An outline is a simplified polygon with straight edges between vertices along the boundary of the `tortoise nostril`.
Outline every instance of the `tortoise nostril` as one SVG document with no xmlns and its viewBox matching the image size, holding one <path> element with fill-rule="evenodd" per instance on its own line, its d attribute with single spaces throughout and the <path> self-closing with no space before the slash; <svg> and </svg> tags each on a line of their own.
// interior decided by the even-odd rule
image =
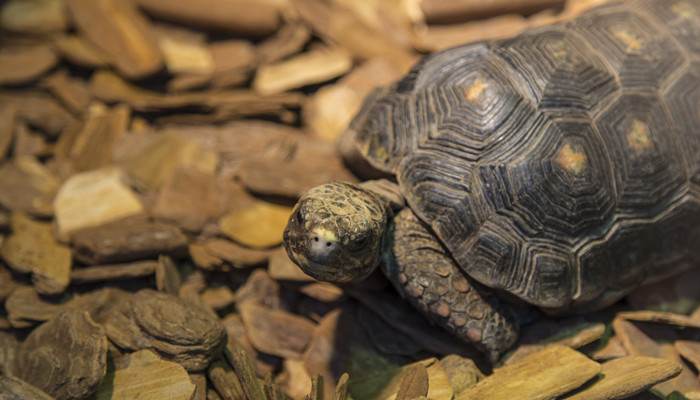
<svg viewBox="0 0 700 400">
<path fill-rule="evenodd" d="M 328 247 L 332 246 L 331 245 L 331 242 L 327 242 L 326 245 Z"/>
<path fill-rule="evenodd" d="M 315 238 L 314 236 L 314 241 L 317 242 L 319 241 L 319 237 L 317 235 Z"/>
</svg>

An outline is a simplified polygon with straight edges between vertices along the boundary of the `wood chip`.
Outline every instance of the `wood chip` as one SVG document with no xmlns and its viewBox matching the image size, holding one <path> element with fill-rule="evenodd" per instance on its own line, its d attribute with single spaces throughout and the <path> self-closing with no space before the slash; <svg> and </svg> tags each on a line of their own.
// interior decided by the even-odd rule
<svg viewBox="0 0 700 400">
<path fill-rule="evenodd" d="M 645 390 L 658 383 L 675 376 L 681 372 L 681 365 L 672 361 L 640 356 L 629 356 L 603 363 L 601 371 L 602 378 L 580 392 L 563 398 L 574 400 L 606 400 L 623 399 Z"/>
<path fill-rule="evenodd" d="M 231 365 L 221 357 L 212 363 L 207 372 L 208 377 L 216 391 L 223 399 L 244 399 L 244 393 L 240 383 Z"/>
<path fill-rule="evenodd" d="M 94 322 L 85 311 L 67 310 L 56 315 L 50 320 L 32 331 L 20 347 L 17 354 L 15 372 L 17 377 L 33 385 L 59 400 L 68 399 L 84 399 L 90 397 L 96 390 L 106 373 L 107 341 L 102 327 Z"/>
<path fill-rule="evenodd" d="M 297 266 L 290 259 L 283 247 L 279 247 L 271 253 L 268 265 L 268 271 L 270 276 L 276 280 L 302 282 L 313 282 L 315 279 L 307 275 Z"/>
<path fill-rule="evenodd" d="M 5 308 L 7 312 L 9 320 L 13 327 L 18 328 L 26 328 L 48 320 L 61 310 L 61 306 L 57 304 L 41 299 L 34 287 L 25 285 L 16 288 L 5 300 Z"/>
<path fill-rule="evenodd" d="M 285 359 L 283 363 L 283 370 L 277 378 L 277 382 L 288 395 L 293 398 L 304 398 L 311 390 L 311 376 L 304 366 L 303 361 L 289 359 Z"/>
<path fill-rule="evenodd" d="M 471 388 L 475 386 L 477 382 L 485 377 L 476 365 L 473 360 L 459 356 L 455 354 L 451 354 L 441 359 L 440 364 L 448 378 L 451 387 L 455 395 L 457 395 L 463 391 Z"/>
<path fill-rule="evenodd" d="M 557 345 L 565 346 L 576 349 L 591 343 L 601 338 L 605 331 L 605 325 L 602 323 L 597 323 L 593 324 L 587 324 L 582 327 L 576 326 L 567 330 L 562 329 L 557 332 L 557 336 L 562 338 L 555 340 L 540 337 L 540 340 L 546 343 L 530 344 L 521 344 L 505 362 L 506 365 L 511 364 L 530 354 L 540 351 L 548 346 Z"/>
<path fill-rule="evenodd" d="M 353 182 L 357 179 L 348 171 L 334 145 L 330 143 L 301 137 L 293 138 L 286 144 L 290 149 L 289 153 L 264 154 L 256 158 L 250 158 L 242 163 L 239 176 L 247 188 L 252 192 L 263 195 L 278 196 L 296 199 L 312 187 L 331 181 L 337 180 Z"/>
<path fill-rule="evenodd" d="M 129 84 L 114 74 L 107 71 L 98 71 L 91 77 L 90 86 L 95 97 L 109 103 L 124 102 L 136 110 L 146 112 L 150 111 L 199 110 L 200 114 L 186 114 L 169 116 L 168 122 L 186 121 L 188 123 L 216 122 L 227 121 L 245 116 L 281 115 L 289 108 L 299 108 L 304 100 L 304 95 L 294 92 L 265 96 L 248 89 L 207 91 L 192 93 L 175 93 L 166 95 Z"/>
<path fill-rule="evenodd" d="M 680 354 L 694 365 L 696 370 L 700 370 L 700 343 L 695 341 L 679 340 L 674 343 L 675 347 Z"/>
<path fill-rule="evenodd" d="M 70 76 L 67 69 L 62 69 L 47 77 L 43 80 L 42 84 L 67 107 L 75 113 L 81 113 L 87 109 L 92 99 L 92 96 L 88 89 L 86 82 L 80 79 Z"/>
<path fill-rule="evenodd" d="M 516 13 L 527 15 L 548 8 L 560 8 L 564 5 L 564 0 L 500 0 L 485 2 L 474 0 L 425 0 L 420 3 L 421 9 L 425 16 L 426 22 L 437 24 L 444 24 L 461 22 L 488 17 L 501 14 Z"/>
<path fill-rule="evenodd" d="M 33 81 L 52 68 L 58 63 L 59 59 L 48 43 L 35 46 L 9 47 L 5 46 L 0 53 L 0 65 L 4 65 L 0 72 L 0 85 L 15 85 L 24 84 Z"/>
<path fill-rule="evenodd" d="M 230 213 L 223 216 L 219 221 L 219 227 L 226 235 L 237 242 L 249 247 L 256 248 L 266 248 L 280 244 L 282 241 L 282 235 L 292 209 L 290 207 L 278 205 L 262 201 L 258 201 L 253 205 L 242 210 Z"/>
<path fill-rule="evenodd" d="M 34 157 L 19 157 L 0 166 L 0 204 L 10 210 L 24 212 L 41 217 L 53 216 L 53 200 L 60 183 L 57 177 Z"/>
<path fill-rule="evenodd" d="M 150 32 L 149 23 L 132 1 L 112 0 L 68 0 L 67 6 L 73 21 L 80 32 L 109 57 L 109 61 L 120 73 L 129 78 L 136 79 L 143 78 L 156 72 L 163 67 L 163 58 Z"/>
<path fill-rule="evenodd" d="M 110 109 L 101 105 L 94 105 L 84 114 L 85 120 L 74 129 L 66 129 L 57 142 L 55 152 L 57 160 L 65 163 L 65 167 L 74 172 L 82 172 L 109 166 L 113 161 L 112 156 L 114 143 L 126 132 L 130 118 L 130 110 L 123 104 Z"/>
<path fill-rule="evenodd" d="M 54 45 L 62 57 L 80 66 L 91 68 L 107 67 L 109 64 L 109 57 L 103 50 L 86 40 L 83 36 L 77 35 L 61 35 L 54 39 Z"/>
<path fill-rule="evenodd" d="M 50 137 L 56 137 L 65 129 L 75 122 L 75 117 L 64 108 L 60 104 L 57 100 L 47 93 L 31 91 L 10 91 L 6 92 L 0 92 L 0 107 L 9 104 L 13 104 L 17 112 L 17 116 L 24 120 L 30 127 L 39 129 Z"/>
<path fill-rule="evenodd" d="M 341 49 L 320 49 L 297 55 L 287 60 L 273 64 L 263 65 L 258 68 L 253 87 L 260 93 L 265 95 L 276 94 L 310 85 L 324 82 L 342 75 L 348 72 L 352 66 L 352 60 L 349 54 Z"/>
<path fill-rule="evenodd" d="M 279 12 L 273 1 L 235 0 L 222 2 L 214 0 L 205 0 L 195 3 L 184 0 L 137 0 L 138 5 L 152 15 L 161 19 L 211 30 L 227 32 L 257 37 L 265 36 L 275 31 L 279 24 Z"/>
<path fill-rule="evenodd" d="M 350 372 L 355 377 L 349 383 L 349 392 L 355 398 L 374 400 L 396 398 L 404 383 L 410 384 L 412 379 L 404 380 L 413 368 L 425 368 L 429 384 L 426 398 L 445 399 L 452 398 L 453 394 L 445 372 L 435 358 L 429 358 L 401 367 L 390 365 L 382 365 L 373 366 L 376 370 L 367 366 L 362 370 Z"/>
<path fill-rule="evenodd" d="M 201 294 L 202 301 L 206 303 L 210 307 L 215 310 L 220 310 L 224 309 L 233 305 L 235 301 L 235 296 L 233 292 L 228 286 L 220 286 L 218 287 L 211 287 L 204 290 Z"/>
<path fill-rule="evenodd" d="M 258 57 L 263 64 L 270 64 L 279 61 L 295 54 L 300 53 L 304 46 L 311 38 L 312 31 L 306 24 L 291 22 L 282 27 L 272 36 L 258 45 L 257 49 Z"/>
<path fill-rule="evenodd" d="M 261 265 L 270 258 L 270 250 L 253 249 L 245 247 L 225 239 L 213 239 L 202 243 L 190 245 L 190 253 L 194 258 L 195 263 L 201 268 L 209 270 L 218 269 L 226 271 L 232 268 L 237 269 L 243 269 Z"/>
<path fill-rule="evenodd" d="M 668 324 L 684 327 L 700 328 L 700 322 L 686 316 L 673 313 L 653 311 L 633 311 L 629 312 L 622 312 L 617 314 L 617 317 L 620 318 L 632 321 L 649 322 Z"/>
<path fill-rule="evenodd" d="M 244 208 L 253 204 L 254 200 L 243 187 L 240 183 L 220 176 L 187 168 L 176 169 L 163 183 L 151 213 L 157 218 L 173 222 L 186 231 L 197 232 L 201 230 L 206 222 L 217 219 L 226 212 Z"/>
<path fill-rule="evenodd" d="M 280 310 L 273 310 L 255 303 L 246 301 L 237 305 L 247 331 L 249 339 L 255 348 L 259 351 L 289 359 L 300 360 L 303 352 L 309 343 L 315 328 L 315 324 L 305 318 Z"/>
<path fill-rule="evenodd" d="M 157 43 L 163 55 L 166 68 L 172 74 L 211 74 L 214 69 L 214 60 L 213 55 L 203 36 L 183 28 L 173 29 L 166 29 L 161 25 L 157 31 Z"/>
<path fill-rule="evenodd" d="M 182 300 L 174 296 L 144 288 L 132 296 L 113 313 L 104 325 L 106 333 L 110 340 L 120 347 L 128 350 L 152 349 L 157 350 L 162 357 L 181 364 L 189 371 L 200 371 L 206 368 L 212 360 L 221 354 L 226 343 L 226 334 L 223 326 L 216 316 L 205 311 L 194 303 Z"/>
<path fill-rule="evenodd" d="M 600 372 L 601 366 L 581 353 L 564 346 L 552 346 L 523 358 L 518 362 L 495 370 L 493 374 L 480 381 L 476 386 L 461 393 L 456 399 L 468 399 L 472 398 L 485 399 L 553 399 L 580 386 Z"/>
<path fill-rule="evenodd" d="M 95 227 L 124 218 L 145 215 L 145 211 L 143 205 L 130 188 L 124 184 L 124 175 L 121 169 L 113 167 L 108 167 L 76 174 L 67 179 L 60 188 L 54 200 L 54 207 L 59 237 L 66 238 L 75 231 L 91 227 Z"/>
<path fill-rule="evenodd" d="M 12 143 L 16 120 L 17 111 L 15 105 L 7 103 L 0 106 L 0 161 L 4 161 Z"/>
<path fill-rule="evenodd" d="M 88 283 L 104 281 L 120 280 L 144 277 L 153 275 L 156 270 L 157 263 L 153 261 L 144 261 L 124 264 L 102 265 L 72 269 L 71 274 L 71 281 L 76 284 L 81 283 Z"/>
<path fill-rule="evenodd" d="M 176 363 L 163 360 L 150 350 L 140 350 L 115 361 L 115 370 L 108 373 L 103 384 L 99 389 L 96 395 L 97 400 L 124 400 L 137 398 L 154 399 L 191 400 L 195 390 L 195 386 L 190 380 L 186 370 Z"/>
<path fill-rule="evenodd" d="M 178 295 L 182 282 L 182 277 L 174 261 L 169 256 L 161 254 L 159 256 L 155 271 L 156 287 L 159 291 L 173 295 Z"/>
<path fill-rule="evenodd" d="M 396 400 L 408 400 L 417 398 L 427 396 L 428 392 L 428 385 L 429 385 L 427 369 L 425 365 L 418 363 L 420 364 L 415 364 L 408 368 L 403 379 L 396 395 Z"/>
<path fill-rule="evenodd" d="M 0 254 L 10 268 L 22 273 L 31 273 L 33 282 L 38 292 L 44 294 L 59 294 L 63 292 L 70 282 L 70 273 L 72 262 L 71 252 L 69 248 L 57 243 L 54 238 L 50 224 L 33 220 L 23 213 L 13 213 L 11 217 L 11 227 L 13 232 L 3 244 Z"/>
<path fill-rule="evenodd" d="M 63 1 L 59 0 L 13 0 L 5 2 L 0 13 L 0 24 L 4 29 L 15 32 L 31 34 L 39 34 L 54 33 L 64 31 L 67 27 L 67 23 Z"/>
<path fill-rule="evenodd" d="M 122 164 L 128 173 L 149 188 L 154 189 L 159 189 L 168 178 L 178 169 L 187 168 L 204 173 L 213 175 L 219 162 L 218 154 L 202 147 L 196 143 L 176 134 L 164 134 L 159 136 L 153 141 L 139 151 L 124 160 Z"/>
<path fill-rule="evenodd" d="M 54 400 L 55 398 L 46 394 L 46 393 L 24 381 L 15 377 L 7 376 L 0 376 L 0 394 L 6 399 L 11 400 L 15 399 L 20 400 Z"/>
</svg>

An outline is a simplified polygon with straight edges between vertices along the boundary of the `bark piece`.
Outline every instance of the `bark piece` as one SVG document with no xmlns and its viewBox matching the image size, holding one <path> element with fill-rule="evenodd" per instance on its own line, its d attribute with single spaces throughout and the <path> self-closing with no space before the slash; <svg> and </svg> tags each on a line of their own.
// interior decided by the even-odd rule
<svg viewBox="0 0 700 400">
<path fill-rule="evenodd" d="M 144 207 L 131 189 L 125 185 L 123 171 L 112 166 L 73 175 L 62 184 L 54 200 L 54 207 L 59 237 L 66 238 L 76 230 L 100 226 L 123 218 L 141 216 L 145 215 Z"/>
<path fill-rule="evenodd" d="M 72 309 L 82 311 L 87 311 L 92 319 L 97 323 L 103 325 L 105 322 L 120 305 L 129 300 L 132 294 L 120 289 L 110 287 L 106 287 L 81 295 L 77 295 L 63 305 L 64 308 Z"/>
<path fill-rule="evenodd" d="M 189 246 L 190 255 L 197 266 L 206 270 L 217 270 L 228 271 L 232 269 L 242 269 L 249 268 L 260 265 L 267 261 L 270 256 L 270 250 L 253 249 L 245 247 L 225 239 L 216 238 L 202 243 L 194 243 Z"/>
<path fill-rule="evenodd" d="M 273 310 L 252 302 L 246 301 L 237 305 L 240 312 L 251 342 L 258 351 L 286 358 L 298 360 L 302 359 L 302 353 L 310 341 L 315 328 L 314 324 L 305 318 L 280 310 Z"/>
<path fill-rule="evenodd" d="M 33 157 L 18 157 L 0 166 L 0 204 L 10 210 L 19 211 L 42 217 L 48 217 L 53 215 L 53 200 L 60 183 L 57 177 L 42 164 Z"/>
<path fill-rule="evenodd" d="M 20 284 L 14 280 L 12 275 L 8 269 L 6 269 L 4 265 L 0 264 L 0 303 L 4 303 L 5 300 Z M 2 240 L 0 240 L 0 247 L 2 247 Z"/>
<path fill-rule="evenodd" d="M 65 162 L 71 171 L 82 172 L 108 166 L 113 162 L 112 157 L 113 147 L 116 141 L 126 133 L 131 116 L 128 107 L 121 105 L 111 108 L 96 105 L 90 108 L 85 115 L 85 120 L 75 129 L 67 129 L 60 137 L 57 143 L 55 151 L 57 159 Z"/>
<path fill-rule="evenodd" d="M 257 62 L 257 55 L 255 47 L 248 40 L 222 40 L 210 44 L 210 49 L 212 53 L 214 61 L 214 70 L 211 76 L 211 82 L 210 86 L 214 88 L 225 88 L 239 86 L 248 81 Z"/>
<path fill-rule="evenodd" d="M 407 43 L 398 43 L 384 34 L 382 21 L 373 28 L 368 26 L 353 12 L 344 7 L 335 6 L 319 0 L 293 0 L 292 2 L 301 19 L 310 25 L 315 32 L 329 43 L 336 43 L 351 53 L 353 57 L 364 60 L 379 57 L 385 58 L 399 67 L 402 71 L 407 72 L 417 59 L 411 52 Z"/>
<path fill-rule="evenodd" d="M 30 46 L 12 47 L 6 46 L 0 53 L 0 63 L 3 67 L 0 71 L 0 85 L 18 85 L 27 83 L 36 79 L 55 66 L 59 60 L 56 54 L 48 44 L 40 44 L 42 45 Z M 5 15 L 4 11 L 1 18 Z"/>
<path fill-rule="evenodd" d="M 219 1 L 213 0 L 205 0 L 195 3 L 182 0 L 178 1 L 166 0 L 136 0 L 139 6 L 155 17 L 165 20 L 180 23 L 186 25 L 212 30 L 222 31 L 256 37 L 265 36 L 275 31 L 279 24 L 278 8 L 270 1 L 238 0 Z"/>
<path fill-rule="evenodd" d="M 214 68 L 214 60 L 212 52 L 205 42 L 203 35 L 198 35 L 191 31 L 185 31 L 184 28 L 175 29 L 169 28 L 164 30 L 163 26 L 159 26 L 157 30 L 157 43 L 163 55 L 166 68 L 172 74 L 211 74 Z"/>
<path fill-rule="evenodd" d="M 139 398 L 148 399 L 190 400 L 194 394 L 196 387 L 190 380 L 186 370 L 179 364 L 163 360 L 150 350 L 141 350 L 115 360 L 115 371 L 109 371 L 104 384 L 100 387 L 96 395 L 96 400 L 123 400 Z"/>
<path fill-rule="evenodd" d="M 408 368 L 396 395 L 396 400 L 407 400 L 427 396 L 429 383 L 428 378 L 428 374 L 426 366 L 423 364 L 416 364 Z"/>
<path fill-rule="evenodd" d="M 0 397 L 7 400 L 54 400 L 55 398 L 46 394 L 46 393 L 24 381 L 15 377 L 7 376 L 0 376 Z"/>
<path fill-rule="evenodd" d="M 650 311 L 632 311 L 628 312 L 619 312 L 616 317 L 630 321 L 651 322 L 674 325 L 682 327 L 690 327 L 700 329 L 700 321 L 695 320 L 687 316 L 668 312 Z"/>
<path fill-rule="evenodd" d="M 235 295 L 228 286 L 220 286 L 216 287 L 211 287 L 206 289 L 202 292 L 201 297 L 202 301 L 210 307 L 215 310 L 221 310 L 229 307 L 234 304 L 235 300 Z"/>
<path fill-rule="evenodd" d="M 122 164 L 127 172 L 141 183 L 152 189 L 159 189 L 164 183 L 177 170 L 183 168 L 189 168 L 202 173 L 213 175 L 219 162 L 218 154 L 201 146 L 195 142 L 189 140 L 179 135 L 166 133 L 165 135 L 160 135 L 147 145 L 124 160 Z"/>
<path fill-rule="evenodd" d="M 13 327 L 18 328 L 26 328 L 48 320 L 61 310 L 61 306 L 57 304 L 41 299 L 33 286 L 20 286 L 15 289 L 7 298 L 5 302 L 5 308 L 8 314 L 8 318 Z"/>
<path fill-rule="evenodd" d="M 399 367 L 391 364 L 387 365 L 365 366 L 360 370 L 351 370 L 349 374 L 355 376 L 349 383 L 349 391 L 354 398 L 373 400 L 392 398 L 398 394 L 404 383 L 411 384 L 411 379 L 406 380 L 411 370 L 419 370 L 424 368 L 429 382 L 427 394 L 424 398 L 446 399 L 454 397 L 446 374 L 435 358 L 429 358 Z"/>
<path fill-rule="evenodd" d="M 290 359 L 285 359 L 283 362 L 283 371 L 277 376 L 276 381 L 287 394 L 293 398 L 304 398 L 311 390 L 311 376 L 304 366 L 304 362 Z"/>
<path fill-rule="evenodd" d="M 181 256 L 186 253 L 187 243 L 187 238 L 176 226 L 158 222 L 125 220 L 93 228 L 87 228 L 74 233 L 72 237 L 72 241 L 76 259 L 87 264 L 99 264 L 123 262 L 156 257 L 162 254 Z"/>
<path fill-rule="evenodd" d="M 602 378 L 583 390 L 573 395 L 563 397 L 572 400 L 607 400 L 624 399 L 643 391 L 660 382 L 678 375 L 681 371 L 682 366 L 676 362 L 649 357 L 633 356 L 628 356 L 618 359 L 609 361 L 603 364 L 600 372 Z"/>
<path fill-rule="evenodd" d="M 53 396 L 58 400 L 65 399 L 84 399 L 90 396 L 96 391 L 106 372 L 107 341 L 102 327 L 94 322 L 87 313 L 74 310 L 67 310 L 56 315 L 50 320 L 33 330 L 21 346 L 17 354 L 15 371 L 18 377 Z"/>
<path fill-rule="evenodd" d="M 532 14 L 538 11 L 549 8 L 560 8 L 564 5 L 564 0 L 530 0 L 526 1 L 518 0 L 501 0 L 485 2 L 474 0 L 424 0 L 419 4 L 427 22 L 431 24 L 442 24 L 455 23 L 485 18 L 491 16 L 512 13 L 516 13 L 525 15 Z"/>
<path fill-rule="evenodd" d="M 166 119 L 161 118 L 160 121 L 196 123 L 228 121 L 245 116 L 283 116 L 291 108 L 297 108 L 301 106 L 305 98 L 303 94 L 292 92 L 265 96 L 248 89 L 206 91 L 191 93 L 175 93 L 166 95 L 129 84 L 114 74 L 107 71 L 98 71 L 91 77 L 90 86 L 95 97 L 109 103 L 125 102 L 137 111 L 167 111 L 187 109 L 188 113 L 198 111 L 200 114 L 183 114 L 170 116 Z"/>
<path fill-rule="evenodd" d="M 150 25 L 147 19 L 141 13 L 132 1 L 112 0 L 68 0 L 67 6 L 71 16 L 79 31 L 108 56 L 110 62 L 120 73 L 129 78 L 136 79 L 143 78 L 156 72 L 162 68 L 163 58 L 150 32 Z"/>
<path fill-rule="evenodd" d="M 137 262 L 124 264 L 100 265 L 73 269 L 71 273 L 71 281 L 76 284 L 83 283 L 90 283 L 104 281 L 120 280 L 137 278 L 149 276 L 154 274 L 156 270 L 156 262 L 152 261 Z"/>
<path fill-rule="evenodd" d="M 600 372 L 601 366 L 581 353 L 564 346 L 552 346 L 541 351 L 530 355 L 513 364 L 498 369 L 491 375 L 480 381 L 476 386 L 461 393 L 456 399 L 478 398 L 483 399 L 552 399 L 579 387 Z"/>
<path fill-rule="evenodd" d="M 252 272 L 245 283 L 235 293 L 237 303 L 246 303 L 250 302 L 264 306 L 270 309 L 282 309 L 287 302 L 283 299 L 283 290 L 280 284 L 269 276 L 265 269 L 259 268 Z"/>
<path fill-rule="evenodd" d="M 71 77 L 66 69 L 62 69 L 57 72 L 49 76 L 42 81 L 42 85 L 45 87 L 65 105 L 72 111 L 77 114 L 81 113 L 87 109 L 92 99 L 91 94 L 88 89 L 86 82 L 81 79 Z"/>
<path fill-rule="evenodd" d="M 242 387 L 232 367 L 228 362 L 221 358 L 219 358 L 212 363 L 208 370 L 207 374 L 214 388 L 223 399 L 244 399 L 245 397 Z"/>
<path fill-rule="evenodd" d="M 440 363 L 448 378 L 451 387 L 456 395 L 467 389 L 474 387 L 478 382 L 485 377 L 476 365 L 473 360 L 452 354 L 441 359 Z"/>
<path fill-rule="evenodd" d="M 578 326 L 568 329 L 562 329 L 556 333 L 556 337 L 563 337 L 554 341 L 539 337 L 540 341 L 545 343 L 528 344 L 524 344 L 518 347 L 509 358 L 505 361 L 505 365 L 514 363 L 530 354 L 540 351 L 549 346 L 556 345 L 566 346 L 575 349 L 582 347 L 601 338 L 605 331 L 605 325 L 602 323 L 596 323 L 594 324 L 586 324 L 582 327 Z"/>
<path fill-rule="evenodd" d="M 290 22 L 283 26 L 272 36 L 258 45 L 257 49 L 258 57 L 263 64 L 268 64 L 276 62 L 295 54 L 300 53 L 303 48 L 311 38 L 312 33 L 310 28 L 306 24 Z"/>
<path fill-rule="evenodd" d="M 164 182 L 160 190 L 152 211 L 155 217 L 173 222 L 185 230 L 191 232 L 199 232 L 207 221 L 216 219 L 225 213 L 251 205 L 254 201 L 253 197 L 249 195 L 240 183 L 220 176 L 188 168 L 182 168 L 173 172 Z"/>
<path fill-rule="evenodd" d="M 0 374 L 7 376 L 14 376 L 14 364 L 17 350 L 20 344 L 19 340 L 15 336 L 14 334 L 4 331 L 0 331 Z M 0 393 L 2 393 L 1 389 Z"/>
<path fill-rule="evenodd" d="M 4 161 L 7 155 L 13 140 L 15 126 L 17 121 L 16 117 L 17 113 L 16 107 L 12 104 L 0 105 L 0 161 Z"/>
<path fill-rule="evenodd" d="M 12 149 L 12 154 L 17 157 L 49 157 L 52 151 L 45 135 L 30 127 L 25 123 L 18 123 L 15 128 L 13 148 Z"/>
<path fill-rule="evenodd" d="M 77 65 L 88 68 L 94 68 L 107 67 L 109 64 L 109 56 L 99 48 L 87 40 L 81 35 L 61 35 L 54 40 L 54 45 L 62 57 Z"/>
<path fill-rule="evenodd" d="M 104 325 L 108 338 L 122 348 L 132 350 L 153 349 L 166 359 L 179 363 L 189 371 L 201 371 L 207 367 L 212 360 L 221 354 L 226 343 L 226 333 L 223 326 L 216 316 L 201 308 L 195 304 L 164 293 L 157 292 L 149 289 L 143 289 L 135 294 L 114 312 Z"/>
<path fill-rule="evenodd" d="M 155 269 L 156 286 L 159 291 L 173 295 L 178 295 L 182 282 L 182 278 L 178 269 L 171 257 L 164 255 L 160 255 Z"/>
<path fill-rule="evenodd" d="M 615 335 L 615 336 L 610 337 L 607 344 L 602 348 L 596 351 L 592 356 L 593 359 L 597 361 L 601 361 L 619 358 L 629 355 L 625 349 L 619 336 Z"/>
<path fill-rule="evenodd" d="M 59 0 L 13 0 L 4 4 L 0 13 L 0 24 L 4 29 L 15 32 L 30 34 L 37 34 L 54 33 L 63 31 L 67 28 L 67 24 L 63 1 Z"/>
<path fill-rule="evenodd" d="M 11 217 L 11 227 L 13 232 L 3 244 L 0 253 L 7 264 L 16 271 L 23 273 L 31 273 L 34 285 L 39 293 L 46 294 L 59 294 L 63 292 L 70 282 L 70 272 L 72 263 L 71 252 L 69 248 L 59 244 L 55 241 L 50 224 L 33 220 L 23 213 L 13 213 Z"/>
<path fill-rule="evenodd" d="M 37 128 L 45 133 L 50 137 L 56 137 L 66 128 L 75 122 L 75 117 L 59 104 L 57 100 L 47 93 L 26 90 L 24 91 L 0 92 L 0 105 L 12 104 L 16 108 L 17 116 L 23 120 L 31 127 Z"/>
<path fill-rule="evenodd" d="M 273 64 L 263 65 L 258 68 L 253 86 L 259 93 L 267 95 L 281 93 L 293 89 L 299 88 L 313 84 L 322 83 L 347 73 L 352 68 L 352 59 L 348 53 L 338 47 L 337 49 L 329 49 L 315 50 L 297 55 L 289 59 Z"/>
<path fill-rule="evenodd" d="M 295 199 L 299 197 L 310 188 L 330 181 L 339 180 L 351 182 L 357 180 L 344 165 L 340 156 L 333 144 L 302 137 L 297 137 L 282 145 L 289 148 L 288 152 L 273 153 L 269 152 L 261 154 L 255 158 L 251 157 L 241 163 L 240 178 L 249 190 L 257 194 L 285 197 Z"/>
<path fill-rule="evenodd" d="M 292 211 L 291 207 L 278 205 L 262 201 L 258 201 L 253 205 L 242 210 L 236 211 L 225 215 L 219 219 L 219 227 L 226 235 L 237 242 L 249 247 L 256 248 L 268 248 L 282 243 L 282 235 L 289 217 Z"/>
</svg>

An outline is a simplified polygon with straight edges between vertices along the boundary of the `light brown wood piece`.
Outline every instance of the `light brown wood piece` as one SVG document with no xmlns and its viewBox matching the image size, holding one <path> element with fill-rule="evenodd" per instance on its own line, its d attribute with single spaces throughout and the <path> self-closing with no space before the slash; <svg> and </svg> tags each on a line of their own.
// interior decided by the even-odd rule
<svg viewBox="0 0 700 400">
<path fill-rule="evenodd" d="M 149 350 L 139 350 L 115 361 L 115 370 L 109 372 L 96 394 L 96 400 L 105 400 L 132 399 L 136 398 L 151 399 L 190 400 L 195 393 L 195 386 L 190 380 L 186 370 L 177 363 L 162 360 L 153 352 Z"/>
<path fill-rule="evenodd" d="M 457 396 L 457 400 L 472 399 L 508 399 L 512 400 L 521 399 L 554 399 L 580 386 L 600 372 L 601 366 L 581 353 L 564 346 L 553 346 L 523 358 L 518 362 L 495 370 L 493 374 L 480 381 L 475 387 L 464 391 Z"/>
<path fill-rule="evenodd" d="M 273 1 L 248 0 L 202 0 L 195 2 L 184 0 L 136 0 L 139 6 L 155 17 L 161 19 L 179 23 L 186 25 L 256 37 L 269 35 L 278 28 L 280 21 L 278 8 Z"/>
<path fill-rule="evenodd" d="M 636 356 L 629 356 L 603 363 L 601 371 L 602 378 L 591 386 L 576 394 L 564 398 L 568 400 L 607 400 L 624 399 L 649 388 L 658 383 L 678 375 L 681 371 L 682 366 L 674 361 L 648 357 Z"/>
<path fill-rule="evenodd" d="M 150 31 L 150 23 L 137 7 L 132 0 L 68 0 L 67 5 L 71 17 L 79 32 L 83 35 L 106 54 L 110 63 L 122 74 L 126 77 L 134 79 L 144 78 L 160 70 L 163 66 L 163 58 Z"/>
<path fill-rule="evenodd" d="M 497 0 L 490 1 L 470 0 L 424 0 L 419 4 L 422 10 L 428 23 L 444 24 L 461 22 L 510 13 L 519 13 L 525 15 L 531 14 L 537 11 L 548 8 L 560 8 L 564 5 L 564 0 Z"/>
<path fill-rule="evenodd" d="M 0 52 L 0 79 L 0 85 L 10 84 L 15 85 L 27 83 L 38 78 L 47 71 L 55 66 L 59 60 L 58 57 L 49 44 L 36 45 L 38 46 L 6 47 Z"/>
<path fill-rule="evenodd" d="M 259 66 L 253 85 L 254 89 L 263 95 L 275 94 L 313 84 L 322 83 L 347 73 L 352 68 L 352 59 L 348 53 L 341 48 L 331 48 L 327 49 L 314 50 L 294 56 L 289 59 L 273 64 Z"/>
<path fill-rule="evenodd" d="M 67 19 L 65 14 L 64 1 L 60 0 L 36 0 L 32 1 L 20 0 L 11 0 L 4 4 L 0 13 L 0 26 L 7 30 L 20 33 L 31 34 L 39 34 L 54 33 L 63 31 L 68 27 Z"/>
<path fill-rule="evenodd" d="M 152 261 L 143 261 L 134 263 L 105 265 L 99 265 L 74 269 L 71 273 L 71 281 L 74 283 L 85 283 L 117 280 L 138 278 L 153 275 L 156 269 L 156 262 Z"/>
<path fill-rule="evenodd" d="M 10 268 L 18 272 L 32 274 L 32 280 L 37 291 L 42 294 L 53 295 L 63 293 L 70 282 L 70 274 L 72 262 L 71 250 L 66 246 L 57 243 L 52 232 L 51 224 L 35 220 L 22 213 L 16 212 L 11 215 L 11 227 L 13 232 L 3 244 L 0 254 Z"/>
<path fill-rule="evenodd" d="M 219 227 L 228 237 L 239 243 L 252 248 L 268 248 L 282 243 L 282 236 L 292 209 L 291 207 L 279 205 L 263 201 L 259 201 L 251 206 L 244 209 L 227 214 L 219 219 Z"/>
</svg>

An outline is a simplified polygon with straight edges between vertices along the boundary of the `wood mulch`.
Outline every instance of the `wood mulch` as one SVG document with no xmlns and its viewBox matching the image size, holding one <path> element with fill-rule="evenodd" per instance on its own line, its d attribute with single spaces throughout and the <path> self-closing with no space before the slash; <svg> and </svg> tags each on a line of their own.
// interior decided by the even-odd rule
<svg viewBox="0 0 700 400">
<path fill-rule="evenodd" d="M 342 288 L 308 278 L 291 263 L 281 245 L 283 229 L 296 198 L 308 188 L 334 179 L 357 181 L 336 152 L 336 140 L 371 89 L 399 79 L 422 55 L 469 41 L 511 36 L 526 28 L 568 19 L 602 0 L 431 0 L 415 1 L 270 0 L 8 0 L 0 8 L 0 398 L 45 399 L 478 399 L 700 399 L 700 302 L 698 270 L 632 294 L 625 302 L 597 314 L 553 320 L 541 316 L 523 329 L 519 344 L 494 368 L 476 350 L 435 327 L 404 302 L 379 274 L 363 284 Z"/>
</svg>

